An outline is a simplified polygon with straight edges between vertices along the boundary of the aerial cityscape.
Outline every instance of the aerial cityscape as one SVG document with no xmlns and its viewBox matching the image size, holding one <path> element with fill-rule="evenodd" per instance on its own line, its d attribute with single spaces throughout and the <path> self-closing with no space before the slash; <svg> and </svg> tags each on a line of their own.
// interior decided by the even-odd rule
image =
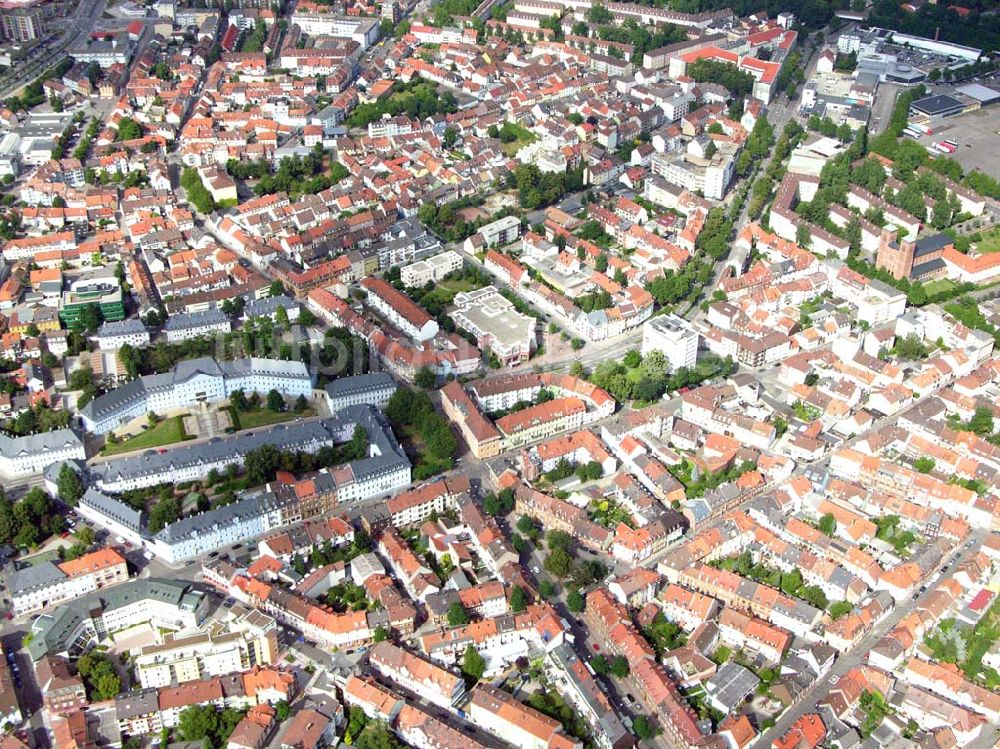
<svg viewBox="0 0 1000 749">
<path fill-rule="evenodd" d="M 0 0 L 0 749 L 989 749 L 1000 746 L 1000 318 L 1000 4 L 985 0 Z"/>
</svg>

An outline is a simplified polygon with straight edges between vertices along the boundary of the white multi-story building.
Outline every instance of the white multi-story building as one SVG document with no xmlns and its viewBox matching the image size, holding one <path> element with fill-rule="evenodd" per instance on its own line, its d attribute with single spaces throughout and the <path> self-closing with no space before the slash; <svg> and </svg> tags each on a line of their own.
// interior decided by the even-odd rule
<svg viewBox="0 0 1000 749">
<path fill-rule="evenodd" d="M 468 292 L 459 292 L 454 299 L 456 309 L 451 316 L 457 326 L 475 335 L 478 347 L 484 351 L 488 350 L 506 366 L 521 364 L 529 359 L 535 338 L 536 319 L 521 314 L 493 285 Z"/>
<path fill-rule="evenodd" d="M 367 304 L 375 309 L 393 325 L 410 337 L 417 341 L 427 341 L 434 337 L 439 331 L 438 323 L 422 308 L 406 295 L 399 291 L 382 279 L 374 277 L 367 277 L 360 283 L 367 293 Z"/>
<path fill-rule="evenodd" d="M 663 353 L 672 371 L 676 371 L 682 367 L 692 368 L 696 365 L 699 335 L 690 323 L 674 314 L 667 314 L 650 318 L 643 326 L 641 353 L 644 357 L 653 350 Z"/>
<path fill-rule="evenodd" d="M 134 48 L 127 32 L 121 31 L 108 38 L 99 38 L 95 39 L 87 36 L 85 42 L 70 53 L 77 62 L 86 63 L 95 62 L 102 68 L 106 69 L 117 63 L 125 64 L 129 62 Z"/>
<path fill-rule="evenodd" d="M 68 428 L 19 437 L 11 437 L 0 431 L 0 475 L 8 479 L 18 479 L 41 473 L 47 466 L 65 461 L 86 459 L 85 444 L 74 431 Z"/>
<path fill-rule="evenodd" d="M 366 49 L 377 41 L 379 36 L 379 23 L 378 19 L 353 16 L 345 16 L 329 13 L 313 13 L 296 11 L 292 18 L 292 23 L 298 25 L 302 32 L 311 36 L 328 36 L 349 38 L 361 45 L 362 49 Z"/>
<path fill-rule="evenodd" d="M 273 618 L 259 611 L 248 612 L 224 632 L 212 631 L 182 637 L 166 634 L 163 643 L 144 647 L 133 657 L 133 664 L 141 686 L 145 688 L 163 687 L 248 670 L 273 663 L 277 660 L 277 625 Z"/>
<path fill-rule="evenodd" d="M 203 592 L 191 588 L 189 583 L 158 578 L 143 578 L 120 584 L 88 596 L 72 606 L 62 606 L 37 618 L 31 625 L 32 639 L 28 648 L 33 662 L 48 654 L 66 653 L 72 648 L 102 641 L 112 633 L 147 622 L 156 628 L 179 630 L 197 627 L 206 616 L 209 597 Z"/>
<path fill-rule="evenodd" d="M 380 408 L 384 408 L 397 388 L 396 383 L 388 373 L 382 372 L 376 372 L 368 374 L 339 378 L 326 385 L 325 392 L 328 406 L 331 413 L 335 413 L 349 406 L 364 405 L 370 405 Z"/>
<path fill-rule="evenodd" d="M 10 586 L 13 612 L 17 617 L 76 599 L 98 590 L 129 580 L 126 560 L 112 548 L 105 548 L 82 556 L 75 560 L 61 563 L 43 563 L 17 570 L 11 575 Z"/>
<path fill-rule="evenodd" d="M 93 467 L 96 490 L 85 495 L 86 516 L 98 524 L 109 528 L 118 527 L 123 523 L 121 503 L 103 496 L 102 491 L 119 492 L 166 483 L 170 484 L 203 479 L 212 470 L 221 471 L 231 464 L 242 464 L 247 453 L 268 444 L 282 451 L 316 453 L 319 449 L 350 441 L 357 426 L 364 427 L 368 441 L 368 456 L 339 467 L 330 473 L 332 485 L 328 490 L 335 494 L 338 504 L 390 495 L 408 486 L 411 479 L 411 465 L 383 416 L 373 406 L 351 406 L 329 419 L 281 425 L 259 432 L 214 439 L 194 446 L 181 445 L 170 449 L 114 458 Z M 143 541 L 151 552 L 171 563 L 179 562 L 268 533 L 292 521 L 286 510 L 289 498 L 264 490 L 244 495 L 238 502 L 184 518 L 164 528 L 151 539 Z M 137 520 L 132 517 L 124 520 L 130 527 Z"/>
<path fill-rule="evenodd" d="M 477 233 L 482 239 L 483 244 L 487 247 L 503 246 L 516 240 L 520 235 L 520 219 L 516 216 L 506 216 L 481 227 Z M 467 247 L 472 238 L 466 241 Z"/>
<path fill-rule="evenodd" d="M 348 407 L 333 418 L 277 425 L 265 430 L 215 438 L 192 446 L 183 443 L 161 450 L 116 457 L 91 467 L 96 489 L 105 492 L 121 492 L 163 483 L 177 483 L 204 479 L 212 469 L 223 471 L 230 464 L 242 464 L 246 454 L 265 445 L 272 445 L 282 451 L 315 453 L 320 449 L 349 441 L 358 423 L 365 427 L 369 442 L 368 456 L 343 467 L 337 490 L 340 501 L 384 495 L 410 483 L 410 463 L 392 435 L 390 427 L 373 407 Z"/>
<path fill-rule="evenodd" d="M 403 284 L 410 288 L 422 287 L 428 283 L 443 280 L 448 274 L 460 270 L 464 264 L 460 255 L 451 249 L 431 257 L 411 263 L 400 270 L 400 278 Z"/>
<path fill-rule="evenodd" d="M 89 432 L 104 434 L 123 424 L 151 412 L 159 414 L 187 408 L 196 403 L 214 403 L 230 398 L 235 391 L 266 393 L 273 389 L 287 397 L 312 396 L 313 376 L 304 363 L 271 359 L 251 358 L 219 363 L 206 357 L 179 362 L 169 373 L 141 377 L 96 398 L 81 409 L 80 416 Z"/>
<path fill-rule="evenodd" d="M 109 497 L 91 486 L 80 499 L 77 506 L 77 512 L 85 518 L 108 530 L 109 534 L 114 537 L 120 537 L 137 546 L 142 545 L 143 529 L 143 513 L 117 499 Z"/>
<path fill-rule="evenodd" d="M 168 342 L 177 342 L 215 333 L 225 333 L 231 331 L 231 321 L 229 317 L 219 310 L 207 310 L 203 311 L 179 314 L 170 317 L 163 328 Z"/>
<path fill-rule="evenodd" d="M 130 318 L 122 321 L 108 322 L 103 323 L 97 331 L 94 338 L 100 350 L 116 350 L 125 345 L 136 347 L 144 347 L 150 343 L 150 335 L 148 330 L 139 319 Z"/>
<path fill-rule="evenodd" d="M 662 176 L 668 182 L 693 192 L 701 191 L 705 198 L 712 200 L 721 200 L 725 195 L 735 170 L 735 159 L 729 154 L 717 153 L 709 159 L 701 159 L 665 154 L 654 154 L 652 165 L 653 172 Z"/>
<path fill-rule="evenodd" d="M 150 551 L 169 563 L 184 561 L 255 537 L 271 531 L 283 525 L 280 506 L 271 492 L 255 492 L 229 505 L 178 520 L 162 529 L 149 543 Z"/>
</svg>

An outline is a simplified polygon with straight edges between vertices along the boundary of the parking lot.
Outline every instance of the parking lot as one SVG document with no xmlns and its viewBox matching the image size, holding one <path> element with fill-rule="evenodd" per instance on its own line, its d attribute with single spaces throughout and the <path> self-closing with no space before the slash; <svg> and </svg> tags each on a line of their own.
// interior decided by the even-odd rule
<svg viewBox="0 0 1000 749">
<path fill-rule="evenodd" d="M 924 146 L 942 139 L 955 140 L 959 145 L 958 150 L 952 156 L 967 170 L 978 169 L 995 178 L 1000 180 L 1000 159 L 996 158 L 997 149 L 1000 145 L 1000 137 L 997 133 L 1000 128 L 1000 106 L 996 105 L 976 111 L 945 119 L 933 125 L 933 136 L 919 139 Z"/>
</svg>

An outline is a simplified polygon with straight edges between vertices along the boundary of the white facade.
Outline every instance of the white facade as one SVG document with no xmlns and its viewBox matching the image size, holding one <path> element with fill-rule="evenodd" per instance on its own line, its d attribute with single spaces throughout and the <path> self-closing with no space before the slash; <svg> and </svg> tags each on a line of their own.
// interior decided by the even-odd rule
<svg viewBox="0 0 1000 749">
<path fill-rule="evenodd" d="M 227 317 L 225 320 L 219 319 L 206 319 L 204 322 L 175 328 L 165 327 L 166 338 L 168 342 L 177 342 L 194 338 L 205 335 L 209 335 L 214 332 L 226 333 L 231 331 L 231 323 Z"/>
<path fill-rule="evenodd" d="M 19 578 L 16 572 L 11 579 L 11 599 L 14 616 L 20 616 L 62 604 L 114 584 L 128 581 L 127 563 L 122 558 L 119 563 L 106 565 L 93 571 L 77 575 L 68 575 L 54 564 L 42 568 L 44 574 L 48 575 L 48 580 L 27 586 L 19 590 L 14 590 Z"/>
<path fill-rule="evenodd" d="M 460 270 L 463 264 L 461 256 L 455 251 L 449 250 L 423 260 L 419 260 L 402 268 L 400 272 L 400 277 L 403 284 L 410 288 L 422 287 L 428 283 L 442 280 L 450 273 Z"/>
<path fill-rule="evenodd" d="M 510 365 L 528 361 L 535 338 L 536 319 L 521 314 L 493 285 L 480 289 L 458 293 L 453 301 L 457 309 L 451 315 L 457 326 L 475 335 L 479 348 L 483 350 L 489 349 L 504 365 Z"/>
<path fill-rule="evenodd" d="M 85 446 L 81 439 L 71 429 L 62 429 L 50 432 L 14 438 L 0 432 L 0 475 L 10 479 L 29 477 L 41 473 L 48 465 L 66 461 L 86 459 Z"/>
<path fill-rule="evenodd" d="M 371 405 L 381 409 L 386 406 L 397 387 L 395 382 L 389 374 L 383 372 L 357 376 L 340 378 L 328 384 L 325 389 L 326 400 L 331 413 L 335 413 L 347 407 L 359 405 Z"/>
<path fill-rule="evenodd" d="M 254 358 L 218 363 L 210 357 L 179 362 L 170 373 L 144 376 L 95 399 L 80 410 L 80 416 L 88 431 L 104 434 L 123 424 L 140 417 L 151 411 L 160 414 L 188 408 L 197 403 L 213 403 L 225 400 L 238 390 L 267 394 L 272 388 L 286 397 L 312 396 L 312 375 L 304 363 Z"/>
<path fill-rule="evenodd" d="M 515 216 L 507 216 L 485 225 L 479 229 L 479 233 L 483 238 L 487 247 L 502 246 L 511 243 L 520 236 L 520 219 Z"/>
<path fill-rule="evenodd" d="M 696 365 L 699 335 L 689 322 L 673 314 L 654 316 L 643 325 L 643 335 L 641 353 L 644 357 L 653 350 L 663 352 L 672 372 L 683 367 L 692 368 Z"/>
</svg>

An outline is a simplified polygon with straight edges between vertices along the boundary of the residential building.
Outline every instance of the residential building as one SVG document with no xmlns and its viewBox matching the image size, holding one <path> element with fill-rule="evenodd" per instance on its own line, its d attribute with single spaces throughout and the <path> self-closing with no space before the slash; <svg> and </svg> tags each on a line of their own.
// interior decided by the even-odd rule
<svg viewBox="0 0 1000 749">
<path fill-rule="evenodd" d="M 384 408 L 397 388 L 396 383 L 388 373 L 382 372 L 374 372 L 368 374 L 337 378 L 325 386 L 324 390 L 328 406 L 331 413 L 335 413 L 349 406 L 362 405 L 370 405 L 379 408 Z"/>
<path fill-rule="evenodd" d="M 439 329 L 436 321 L 425 311 L 404 294 L 398 291 L 384 280 L 376 277 L 368 277 L 361 281 L 361 286 L 368 293 L 367 302 L 402 332 L 417 341 L 428 341 L 438 334 Z"/>
<path fill-rule="evenodd" d="M 464 695 L 466 688 L 462 678 L 406 650 L 386 641 L 374 645 L 369 652 L 369 664 L 377 674 L 399 685 L 412 693 L 420 695 L 429 702 L 439 707 L 449 709 Z"/>
<path fill-rule="evenodd" d="M 483 226 L 473 235 L 466 240 L 464 246 L 465 251 L 471 254 L 489 248 L 503 246 L 515 241 L 520 235 L 520 219 L 516 216 L 506 216 Z"/>
<path fill-rule="evenodd" d="M 32 639 L 27 650 L 35 662 L 47 655 L 61 655 L 74 649 L 104 641 L 111 633 L 145 623 L 161 628 L 174 631 L 198 626 L 208 612 L 209 597 L 186 582 L 157 578 L 143 578 L 130 581 L 90 594 L 71 606 L 62 606 L 35 619 L 31 626 Z"/>
<path fill-rule="evenodd" d="M 9 583 L 14 615 L 20 616 L 55 606 L 127 580 L 128 574 L 126 560 L 113 548 L 105 548 L 84 555 L 74 560 L 57 564 L 52 562 L 28 566 L 16 571 L 11 575 Z"/>
<path fill-rule="evenodd" d="M 400 269 L 400 279 L 407 288 L 421 288 L 427 284 L 441 281 L 449 274 L 461 269 L 463 265 L 462 257 L 456 251 L 449 250 L 407 265 Z"/>
<path fill-rule="evenodd" d="M 163 328 L 168 342 L 177 342 L 201 336 L 229 332 L 231 328 L 231 321 L 229 317 L 219 310 L 203 310 L 205 311 L 185 313 L 170 316 Z"/>
<path fill-rule="evenodd" d="M 238 672 L 249 671 L 256 667 L 275 663 L 278 655 L 278 627 L 274 620 L 262 612 L 251 610 L 224 629 L 216 627 L 207 632 L 181 637 L 172 633 L 164 634 L 162 644 L 144 646 L 133 656 L 132 663 L 142 688 L 163 687 Z"/>
<path fill-rule="evenodd" d="M 0 27 L 4 40 L 15 42 L 26 42 L 42 38 L 44 34 L 43 16 L 40 8 L 23 8 L 3 12 L 0 16 Z"/>
<path fill-rule="evenodd" d="M 99 349 L 106 350 L 116 350 L 126 345 L 134 347 L 143 347 L 150 344 L 150 333 L 140 319 L 131 318 L 114 322 L 104 322 L 93 337 L 97 344 Z"/>
<path fill-rule="evenodd" d="M 644 323 L 641 352 L 644 357 L 651 351 L 658 351 L 663 354 L 672 371 L 676 371 L 682 367 L 694 368 L 697 361 L 699 334 L 690 323 L 673 314 L 654 316 Z"/>
<path fill-rule="evenodd" d="M 0 474 L 9 479 L 20 479 L 41 473 L 46 467 L 59 462 L 75 460 L 82 461 L 86 459 L 85 444 L 76 432 L 67 428 L 18 437 L 11 437 L 0 431 Z"/>
</svg>

